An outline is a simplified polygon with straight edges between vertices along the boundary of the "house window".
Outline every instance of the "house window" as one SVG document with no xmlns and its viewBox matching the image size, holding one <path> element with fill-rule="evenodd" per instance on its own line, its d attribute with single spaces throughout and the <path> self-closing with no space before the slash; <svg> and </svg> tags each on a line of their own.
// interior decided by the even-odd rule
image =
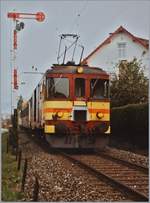
<svg viewBox="0 0 150 203">
<path fill-rule="evenodd" d="M 123 58 L 126 57 L 126 43 L 118 43 L 118 56 L 119 58 Z"/>
</svg>

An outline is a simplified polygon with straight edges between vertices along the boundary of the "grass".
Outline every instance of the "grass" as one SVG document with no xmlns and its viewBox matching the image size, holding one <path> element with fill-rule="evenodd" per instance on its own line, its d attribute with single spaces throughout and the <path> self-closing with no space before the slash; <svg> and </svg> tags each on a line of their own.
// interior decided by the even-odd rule
<svg viewBox="0 0 150 203">
<path fill-rule="evenodd" d="M 9 147 L 9 151 L 7 154 L 7 141 L 8 133 L 3 133 L 2 136 L 2 194 L 2 201 L 18 201 L 22 199 L 23 198 L 23 194 L 20 192 L 21 188 L 21 171 L 20 173 L 17 169 L 17 163 L 16 158 L 15 156 L 11 154 L 10 145 Z"/>
</svg>

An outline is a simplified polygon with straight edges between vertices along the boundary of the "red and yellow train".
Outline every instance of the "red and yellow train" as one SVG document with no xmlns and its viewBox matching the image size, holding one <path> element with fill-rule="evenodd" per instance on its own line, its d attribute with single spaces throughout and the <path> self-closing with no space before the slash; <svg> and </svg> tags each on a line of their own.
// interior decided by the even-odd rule
<svg viewBox="0 0 150 203">
<path fill-rule="evenodd" d="M 30 128 L 45 137 L 52 147 L 67 148 L 102 148 L 106 146 L 109 140 L 110 128 L 110 110 L 109 87 L 109 76 L 106 72 L 99 68 L 94 67 L 90 67 L 86 65 L 81 66 L 67 63 L 66 65 L 53 65 L 51 69 L 47 70 L 42 79 L 35 89 L 29 101 L 22 108 L 20 115 L 20 125 L 26 128 Z"/>
</svg>

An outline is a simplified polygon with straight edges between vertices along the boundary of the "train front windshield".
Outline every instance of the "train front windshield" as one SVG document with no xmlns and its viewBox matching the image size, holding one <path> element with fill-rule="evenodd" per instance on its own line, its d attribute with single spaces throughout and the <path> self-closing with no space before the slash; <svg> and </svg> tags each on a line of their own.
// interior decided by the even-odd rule
<svg viewBox="0 0 150 203">
<path fill-rule="evenodd" d="M 55 98 L 68 98 L 69 96 L 69 80 L 68 78 L 64 78 L 60 77 L 58 78 L 48 78 L 47 81 L 47 97 L 48 99 Z"/>
<path fill-rule="evenodd" d="M 85 79 L 83 78 L 76 78 L 75 81 L 75 96 L 78 97 L 85 97 Z"/>
<path fill-rule="evenodd" d="M 91 79 L 90 84 L 90 97 L 94 99 L 104 99 L 109 97 L 109 82 L 108 80 L 96 79 Z"/>
</svg>

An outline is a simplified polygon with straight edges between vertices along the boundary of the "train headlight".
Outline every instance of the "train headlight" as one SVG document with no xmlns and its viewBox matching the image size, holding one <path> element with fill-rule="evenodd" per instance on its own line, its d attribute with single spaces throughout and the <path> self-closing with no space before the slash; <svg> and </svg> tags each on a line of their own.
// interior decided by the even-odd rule
<svg viewBox="0 0 150 203">
<path fill-rule="evenodd" d="M 104 114 L 100 112 L 97 112 L 96 115 L 98 119 L 102 119 L 104 116 Z"/>
<path fill-rule="evenodd" d="M 63 112 L 57 112 L 57 114 L 58 118 L 62 118 L 63 116 Z"/>
<path fill-rule="evenodd" d="M 77 70 L 78 73 L 83 73 L 83 67 L 78 67 Z"/>
</svg>

